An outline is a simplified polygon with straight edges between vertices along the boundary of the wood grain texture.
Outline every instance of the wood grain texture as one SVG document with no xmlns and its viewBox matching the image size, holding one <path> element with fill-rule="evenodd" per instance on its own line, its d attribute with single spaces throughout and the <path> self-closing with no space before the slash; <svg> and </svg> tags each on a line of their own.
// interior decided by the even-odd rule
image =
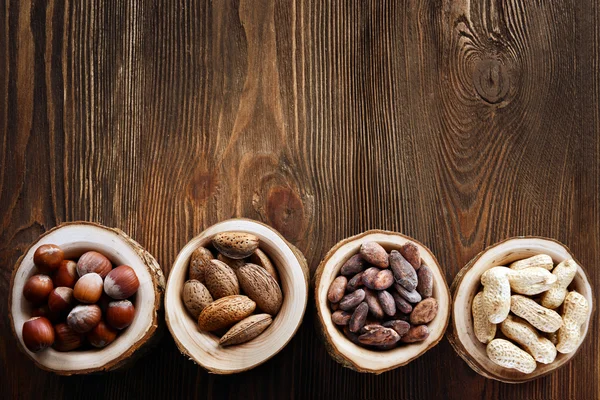
<svg viewBox="0 0 600 400">
<path fill-rule="evenodd" d="M 587 270 L 599 296 L 600 173 L 600 6 L 593 0 L 415 1 L 370 0 L 325 2 L 316 0 L 134 2 L 49 0 L 0 0 L 0 369 L 1 397 L 35 398 L 40 387 L 51 397 L 124 398 L 141 397 L 262 398 L 600 398 L 600 338 L 591 334 L 572 364 L 552 375 L 517 387 L 483 379 L 455 354 L 446 340 L 410 365 L 378 376 L 361 375 L 342 368 L 328 357 L 314 327 L 314 306 L 310 306 L 299 333 L 277 357 L 254 370 L 235 377 L 213 377 L 179 355 L 169 335 L 132 370 L 100 376 L 61 378 L 38 370 L 18 351 L 8 325 L 7 294 L 11 268 L 25 247 L 44 231 L 64 221 L 86 219 L 124 230 L 156 257 L 166 272 L 186 241 L 213 223 L 234 216 L 254 218 L 272 225 L 304 252 L 313 270 L 330 247 L 343 238 L 373 228 L 401 231 L 427 244 L 442 264 L 448 281 L 485 246 L 513 235 L 528 234 L 553 237 L 568 245 Z M 594 320 L 590 331 L 598 331 L 598 318 Z"/>
</svg>

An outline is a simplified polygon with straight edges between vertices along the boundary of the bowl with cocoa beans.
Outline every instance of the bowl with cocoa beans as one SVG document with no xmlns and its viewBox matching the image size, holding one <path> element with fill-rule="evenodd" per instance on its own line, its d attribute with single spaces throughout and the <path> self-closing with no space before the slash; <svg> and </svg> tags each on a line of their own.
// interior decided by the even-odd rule
<svg viewBox="0 0 600 400">
<path fill-rule="evenodd" d="M 449 341 L 457 352 L 472 369 L 485 377 L 509 383 L 520 383 L 532 380 L 548 374 L 567 364 L 575 355 L 586 337 L 595 305 L 593 291 L 584 270 L 567 247 L 556 240 L 540 237 L 515 237 L 490 246 L 468 263 L 455 278 L 452 287 L 453 298 L 452 327 L 448 332 Z"/>
<path fill-rule="evenodd" d="M 121 230 L 87 222 L 70 222 L 61 225 L 45 233 L 28 248 L 15 266 L 11 280 L 9 304 L 11 326 L 20 348 L 41 368 L 62 375 L 82 374 L 117 369 L 135 360 L 152 341 L 157 330 L 165 280 L 159 265 L 151 255 Z"/>
<path fill-rule="evenodd" d="M 249 370 L 265 362 L 279 352 L 291 339 L 301 323 L 306 307 L 308 296 L 308 267 L 303 254 L 271 227 L 253 220 L 237 218 L 215 224 L 191 240 L 179 253 L 170 272 L 165 295 L 166 322 L 180 351 L 189 358 L 212 373 L 231 374 Z"/>
<path fill-rule="evenodd" d="M 330 355 L 344 366 L 360 372 L 381 373 L 409 363 L 437 344 L 442 338 L 448 323 L 450 308 L 450 293 L 442 271 L 435 257 L 427 247 L 411 238 L 395 232 L 372 230 L 341 241 L 330 250 L 317 269 L 315 277 L 315 296 L 318 325 Z"/>
</svg>

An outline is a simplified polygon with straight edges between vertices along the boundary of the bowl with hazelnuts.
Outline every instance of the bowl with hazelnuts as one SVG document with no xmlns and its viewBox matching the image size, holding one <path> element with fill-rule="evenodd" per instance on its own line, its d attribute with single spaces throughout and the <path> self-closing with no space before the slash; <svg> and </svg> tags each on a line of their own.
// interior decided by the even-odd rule
<svg viewBox="0 0 600 400">
<path fill-rule="evenodd" d="M 300 325 L 305 311 L 308 297 L 308 268 L 303 254 L 271 227 L 256 221 L 238 218 L 220 222 L 210 227 L 190 241 L 179 253 L 170 272 L 165 295 L 166 322 L 179 350 L 186 356 L 212 373 L 231 374 L 249 370 L 265 362 L 279 352 L 291 339 Z"/>
<path fill-rule="evenodd" d="M 41 235 L 25 252 L 17 262 L 12 275 L 9 298 L 9 307 L 12 330 L 22 351 L 40 368 L 62 375 L 82 374 L 113 370 L 135 360 L 152 340 L 157 331 L 165 280 L 157 261 L 136 242 L 120 230 L 88 222 L 69 222 L 56 227 Z"/>
<path fill-rule="evenodd" d="M 435 257 L 429 249 L 414 239 L 396 232 L 371 230 L 341 241 L 330 250 L 317 269 L 315 276 L 315 297 L 317 313 L 317 325 L 330 355 L 342 365 L 356 371 L 378 374 L 407 364 L 435 346 L 443 336 L 449 320 L 451 299 L 443 271 Z"/>
</svg>

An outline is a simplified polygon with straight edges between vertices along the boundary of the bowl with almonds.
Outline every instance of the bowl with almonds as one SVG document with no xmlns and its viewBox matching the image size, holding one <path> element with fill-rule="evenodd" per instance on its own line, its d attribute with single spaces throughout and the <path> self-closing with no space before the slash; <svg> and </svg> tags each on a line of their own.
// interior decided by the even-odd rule
<svg viewBox="0 0 600 400">
<path fill-rule="evenodd" d="M 451 289 L 453 294 L 452 327 L 448 332 L 448 339 L 453 347 L 472 369 L 485 377 L 509 383 L 522 383 L 544 376 L 566 365 L 575 355 L 586 337 L 595 305 L 593 291 L 585 271 L 568 248 L 556 240 L 540 237 L 514 237 L 490 246 L 469 262 L 456 276 Z"/>
<path fill-rule="evenodd" d="M 12 330 L 22 351 L 40 368 L 62 375 L 82 374 L 114 370 L 133 362 L 157 339 L 165 280 L 160 267 L 154 258 L 136 242 L 121 230 L 87 222 L 69 222 L 56 227 L 43 234 L 28 248 L 17 262 L 12 275 L 9 298 L 9 314 Z"/>
<path fill-rule="evenodd" d="M 315 297 L 317 312 L 317 325 L 330 355 L 344 366 L 360 372 L 366 372 L 378 374 L 407 364 L 435 346 L 442 338 L 448 323 L 450 308 L 450 296 L 448 287 L 438 262 L 430 250 L 418 241 L 396 232 L 372 230 L 341 241 L 330 250 L 317 269 L 315 277 Z"/>
<path fill-rule="evenodd" d="M 301 323 L 306 307 L 308 296 L 308 267 L 303 254 L 271 227 L 256 221 L 238 218 L 220 222 L 210 227 L 187 243 L 177 257 L 170 272 L 165 295 L 166 322 L 180 351 L 195 362 L 213 373 L 222 374 L 233 374 L 251 369 L 265 362 L 279 352 L 291 339 Z"/>
</svg>

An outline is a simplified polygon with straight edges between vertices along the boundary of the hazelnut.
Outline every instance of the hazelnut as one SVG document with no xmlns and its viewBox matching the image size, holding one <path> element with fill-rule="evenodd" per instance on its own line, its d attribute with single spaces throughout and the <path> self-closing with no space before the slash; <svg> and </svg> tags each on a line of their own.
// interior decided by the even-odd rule
<svg viewBox="0 0 600 400">
<path fill-rule="evenodd" d="M 65 312 L 70 311 L 74 304 L 73 289 L 66 287 L 56 287 L 50 294 L 48 298 L 48 306 L 50 311 L 56 313 L 61 313 Z"/>
<path fill-rule="evenodd" d="M 67 323 L 75 332 L 82 333 L 90 332 L 101 320 L 101 309 L 96 305 L 79 305 L 73 308 L 67 317 Z"/>
<path fill-rule="evenodd" d="M 70 260 L 63 260 L 60 265 L 53 277 L 53 282 L 55 287 L 61 286 L 66 287 L 73 288 L 77 280 L 78 276 L 76 267 L 77 265 L 74 261 Z"/>
<path fill-rule="evenodd" d="M 72 329 L 68 324 L 64 323 L 60 323 L 54 326 L 55 341 L 52 347 L 58 351 L 70 351 L 80 347 L 83 341 L 83 336 Z"/>
<path fill-rule="evenodd" d="M 32 352 L 38 352 L 45 349 L 53 344 L 55 338 L 53 326 L 48 319 L 44 317 L 34 317 L 23 323 L 22 334 L 23 341 L 28 350 Z"/>
<path fill-rule="evenodd" d="M 135 316 L 135 309 L 132 303 L 128 300 L 123 300 L 119 301 L 113 301 L 108 304 L 108 308 L 106 312 L 106 320 L 109 325 L 116 329 L 120 330 L 125 328 L 129 326 L 132 322 Z"/>
<path fill-rule="evenodd" d="M 102 348 L 108 345 L 114 341 L 117 337 L 118 331 L 104 323 L 104 321 L 100 321 L 96 327 L 91 330 L 87 335 L 88 342 L 93 346 L 98 348 Z"/>
<path fill-rule="evenodd" d="M 97 302 L 100 298 L 102 294 L 103 284 L 102 278 L 99 274 L 95 273 L 88 273 L 83 276 L 77 281 L 73 290 L 74 298 L 83 303 L 92 304 Z"/>
<path fill-rule="evenodd" d="M 58 246 L 51 244 L 46 244 L 38 247 L 34 253 L 33 259 L 34 263 L 42 273 L 48 274 L 55 271 L 59 268 L 61 263 L 64 259 L 64 254 L 62 250 Z"/>
<path fill-rule="evenodd" d="M 117 300 L 125 299 L 135 294 L 139 286 L 139 281 L 135 272 L 130 266 L 122 265 L 112 270 L 106 277 L 104 283 L 104 291 L 111 297 Z"/>
<path fill-rule="evenodd" d="M 40 304 L 46 301 L 51 292 L 54 288 L 51 278 L 47 275 L 39 274 L 40 275 L 35 275 L 29 278 L 26 282 L 23 289 L 23 295 L 26 300 L 35 304 Z"/>
<path fill-rule="evenodd" d="M 93 251 L 88 251 L 82 255 L 79 259 L 77 263 L 77 271 L 79 276 L 81 277 L 89 273 L 98 273 L 103 279 L 112 269 L 112 265 L 109 259 L 100 253 Z"/>
</svg>

